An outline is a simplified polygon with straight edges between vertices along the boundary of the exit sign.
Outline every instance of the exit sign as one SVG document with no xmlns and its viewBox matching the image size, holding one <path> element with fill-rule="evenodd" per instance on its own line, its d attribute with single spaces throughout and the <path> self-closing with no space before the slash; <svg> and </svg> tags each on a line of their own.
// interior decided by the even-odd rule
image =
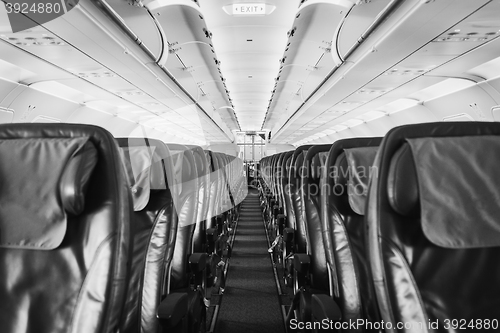
<svg viewBox="0 0 500 333">
<path fill-rule="evenodd" d="M 235 15 L 265 15 L 266 13 L 266 4 L 262 3 L 240 3 L 238 4 L 233 4 L 232 7 L 232 14 Z"/>
</svg>

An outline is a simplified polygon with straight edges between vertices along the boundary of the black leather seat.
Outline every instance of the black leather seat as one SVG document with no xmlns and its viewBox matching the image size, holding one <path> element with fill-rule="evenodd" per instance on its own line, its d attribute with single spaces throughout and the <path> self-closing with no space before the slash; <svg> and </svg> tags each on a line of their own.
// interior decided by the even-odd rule
<svg viewBox="0 0 500 333">
<path fill-rule="evenodd" d="M 273 251 L 273 260 L 277 265 L 281 265 L 281 268 L 285 269 L 285 259 L 287 255 L 291 253 L 291 249 L 287 249 L 284 245 L 284 229 L 288 227 L 291 222 L 287 222 L 287 218 L 291 215 L 290 211 L 292 208 L 289 193 L 286 193 L 288 188 L 288 178 L 289 162 L 287 168 L 287 161 L 291 161 L 293 151 L 287 151 L 280 155 L 278 164 L 276 167 L 276 172 L 277 186 L 279 197 L 279 201 L 281 205 L 272 225 L 270 234 L 274 240 L 269 251 Z M 279 270 L 283 276 L 280 278 L 284 278 L 284 275 L 283 270 Z M 290 217 L 294 219 L 294 214 Z M 293 224 L 292 231 L 294 228 L 294 222 Z"/>
<path fill-rule="evenodd" d="M 457 332 L 461 326 L 473 331 L 487 331 L 484 325 L 488 322 L 491 331 L 493 321 L 498 324 L 500 317 L 500 260 L 500 183 L 498 175 L 498 166 L 500 162 L 500 123 L 431 123 L 404 126 L 391 129 L 382 142 L 376 164 L 378 175 L 372 178 L 368 201 L 368 213 L 367 217 L 371 267 L 379 306 L 383 320 L 395 326 L 398 322 L 415 324 L 388 330 L 394 332 Z"/>
<path fill-rule="evenodd" d="M 206 157 L 209 167 L 209 196 L 209 202 L 208 209 L 206 217 L 207 225 L 207 229 L 217 229 L 216 221 L 216 217 L 218 214 L 217 201 L 219 188 L 219 179 L 217 171 L 216 173 L 218 163 L 212 151 L 207 150 L 205 153 Z"/>
<path fill-rule="evenodd" d="M 209 189 L 210 183 L 209 179 L 210 175 L 209 166 L 204 150 L 198 146 L 187 146 L 191 151 L 193 155 L 197 173 L 198 191 L 199 191 L 198 198 L 198 207 L 196 221 L 196 228 L 193 237 L 193 251 L 199 253 L 206 252 L 206 218 L 208 213 L 210 200 L 210 194 Z"/>
<path fill-rule="evenodd" d="M 125 333 L 148 332 L 160 332 L 160 326 L 156 314 L 162 299 L 166 298 L 166 285 L 169 278 L 165 275 L 169 270 L 169 266 L 172 260 L 177 230 L 177 215 L 174 199 L 177 195 L 173 186 L 174 182 L 173 166 L 170 152 L 164 143 L 158 140 L 143 138 L 121 138 L 116 139 L 123 152 L 125 165 L 128 172 L 135 212 L 132 221 L 132 255 L 130 263 L 131 270 L 124 312 L 122 319 L 121 331 Z M 187 305 L 183 311 L 177 310 L 177 318 L 172 318 L 173 327 L 187 317 Z"/>
<path fill-rule="evenodd" d="M 265 198 L 264 220 L 268 229 L 272 225 L 275 214 L 275 206 L 278 210 L 278 199 L 276 185 L 276 161 L 280 155 L 278 153 L 268 157 L 267 174 L 267 186 L 269 190 Z"/>
<path fill-rule="evenodd" d="M 288 315 L 288 320 L 291 320 L 294 316 L 302 322 L 311 321 L 311 298 L 312 294 L 328 294 L 329 290 L 329 283 L 321 225 L 321 215 L 320 196 L 324 178 L 322 175 L 326 170 L 325 165 L 331 145 L 330 143 L 325 145 L 316 145 L 308 148 L 306 154 L 301 153 L 300 155 L 304 156 L 302 166 L 295 171 L 301 180 L 300 186 L 301 216 L 297 225 L 298 229 L 304 234 L 304 249 L 300 252 L 295 252 L 293 261 L 295 274 L 295 295 L 292 306 Z M 300 161 L 299 157 L 296 161 Z M 337 318 L 329 318 L 333 320 Z"/>
<path fill-rule="evenodd" d="M 187 147 L 177 144 L 166 144 L 170 151 L 176 178 L 176 191 L 178 195 L 178 200 L 176 204 L 176 209 L 178 217 L 178 224 L 173 255 L 167 288 L 169 294 L 158 310 L 158 315 L 166 325 L 163 325 L 168 328 L 172 326 L 169 322 L 169 316 L 177 307 L 174 302 L 167 301 L 172 293 L 174 297 L 185 298 L 189 310 L 186 322 L 187 327 L 182 328 L 183 331 L 194 332 L 204 326 L 206 312 L 203 289 L 206 269 L 206 253 L 194 253 L 194 234 L 196 227 L 199 191 L 198 186 L 198 177 L 194 155 Z"/>
<path fill-rule="evenodd" d="M 289 185 L 289 172 L 292 159 L 294 151 L 289 151 L 284 154 L 280 168 L 281 168 L 281 175 L 280 182 L 281 190 L 283 201 L 284 210 L 283 214 L 285 215 L 285 223 L 284 227 L 290 227 L 295 225 L 294 220 L 294 213 L 289 191 L 287 190 Z"/>
<path fill-rule="evenodd" d="M 244 168 L 243 161 L 237 157 L 231 160 L 231 182 L 230 186 L 233 199 L 234 203 L 234 215 L 233 220 L 236 221 L 238 220 L 241 207 L 241 203 L 246 197 L 248 193 L 248 185 L 247 181 L 243 175 Z"/>
<path fill-rule="evenodd" d="M 233 182 L 233 173 L 232 173 L 234 165 L 233 164 L 235 157 L 224 154 L 218 154 L 221 163 L 219 164 L 223 182 L 223 195 L 221 199 L 223 218 L 225 222 L 226 232 L 228 235 L 230 230 L 232 230 L 236 215 L 235 208 L 236 206 L 234 189 Z"/>
<path fill-rule="evenodd" d="M 307 238 L 305 221 L 304 216 L 304 210 L 301 190 L 302 182 L 303 162 L 308 149 L 312 147 L 311 145 L 299 146 L 295 151 L 292 158 L 289 176 L 289 186 L 290 196 L 292 201 L 295 219 L 295 229 L 293 232 L 293 253 L 306 253 L 307 245 Z M 288 230 L 287 233 L 291 233 Z"/>
<path fill-rule="evenodd" d="M 270 238 L 273 239 L 272 246 L 268 251 L 273 253 L 273 261 L 278 264 L 281 262 L 282 235 L 282 231 L 284 223 L 285 215 L 283 214 L 285 210 L 285 206 L 283 194 L 283 181 L 284 171 L 282 167 L 283 162 L 282 162 L 287 152 L 276 154 L 274 161 L 273 172 L 273 183 L 275 191 L 274 198 L 275 196 L 275 201 L 270 211 L 272 212 L 269 222 L 267 225 Z"/>
<path fill-rule="evenodd" d="M 281 249 L 282 253 L 281 255 L 283 263 L 283 278 L 285 285 L 291 287 L 293 280 L 293 272 L 287 269 L 287 262 L 293 254 L 293 241 L 294 231 L 296 228 L 296 219 L 291 194 L 289 177 L 294 151 L 288 151 L 283 160 L 282 168 L 283 172 L 282 182 L 282 188 L 285 207 L 283 225 L 279 225 L 281 236 L 282 234 Z"/>
<path fill-rule="evenodd" d="M 326 164 L 326 171 L 323 175 L 323 191 L 321 195 L 321 226 L 326 258 L 327 272 L 330 288 L 328 295 L 333 298 L 313 299 L 313 308 L 319 312 L 313 314 L 314 319 L 320 321 L 328 317 L 328 313 L 323 313 L 322 309 L 328 309 L 340 307 L 343 322 L 354 322 L 359 319 L 374 322 L 379 322 L 378 311 L 372 283 L 370 273 L 365 234 L 366 227 L 364 221 L 365 209 L 369 177 L 375 170 L 372 166 L 377 151 L 382 138 L 351 138 L 336 141 L 331 147 Z M 366 331 L 361 324 L 349 330 L 353 332 L 361 332 Z M 331 304 L 334 299 L 336 304 Z"/>
<path fill-rule="evenodd" d="M 126 177 L 117 145 L 110 133 L 96 126 L 67 124 L 9 124 L 0 126 L 0 264 L 0 323 L 2 332 L 18 333 L 33 332 L 48 333 L 69 332 L 117 332 L 119 326 L 127 284 L 127 264 L 129 251 L 131 203 Z"/>
</svg>

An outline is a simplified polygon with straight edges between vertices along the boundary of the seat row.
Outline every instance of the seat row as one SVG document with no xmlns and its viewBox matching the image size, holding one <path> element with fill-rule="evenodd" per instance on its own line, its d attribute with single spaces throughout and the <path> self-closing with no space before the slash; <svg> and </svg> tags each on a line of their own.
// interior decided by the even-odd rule
<svg viewBox="0 0 500 333">
<path fill-rule="evenodd" d="M 497 259 L 500 254 L 500 183 L 498 175 L 500 160 L 500 123 L 431 123 L 401 126 L 393 129 L 383 138 L 362 138 L 342 139 L 331 144 L 302 146 L 293 151 L 276 154 L 261 160 L 260 192 L 264 218 L 275 239 L 271 249 L 282 278 L 294 297 L 288 312 L 287 329 L 333 329 L 350 332 L 454 332 L 463 328 L 479 330 L 498 329 L 500 317 L 500 267 Z"/>
<path fill-rule="evenodd" d="M 197 147 L 163 143 L 158 140 L 143 138 L 115 138 L 103 128 L 88 125 L 66 124 L 9 124 L 0 126 L 0 294 L 1 303 L 0 324 L 3 332 L 17 333 L 34 332 L 204 332 L 206 308 L 209 302 L 212 284 L 223 288 L 223 277 L 220 263 L 228 252 L 228 233 L 238 214 L 239 204 L 246 195 L 246 184 L 243 178 L 243 165 L 241 159 Z"/>
</svg>

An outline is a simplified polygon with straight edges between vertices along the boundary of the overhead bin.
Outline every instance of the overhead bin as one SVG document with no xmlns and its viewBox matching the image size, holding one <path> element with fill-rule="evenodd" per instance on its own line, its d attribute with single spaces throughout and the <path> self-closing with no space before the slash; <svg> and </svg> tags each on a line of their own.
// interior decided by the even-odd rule
<svg viewBox="0 0 500 333">
<path fill-rule="evenodd" d="M 219 114 L 228 127 L 232 130 L 240 130 L 239 125 L 234 113 L 233 108 L 225 82 L 220 69 L 220 64 L 213 47 L 211 39 L 212 33 L 208 30 L 203 16 L 198 6 L 189 0 L 174 1 L 167 4 L 162 1 L 155 0 L 150 2 L 145 1 L 145 6 L 156 19 L 162 32 L 168 41 L 164 51 L 170 54 L 164 66 L 174 77 L 195 99 L 210 115 Z"/>
<path fill-rule="evenodd" d="M 336 36 L 335 44 L 336 44 L 338 55 L 343 59 L 355 45 L 361 42 L 380 17 L 389 7 L 398 2 L 397 0 L 378 0 L 376 1 L 359 1 L 355 6 L 350 9 L 342 23 L 340 30 Z"/>
<path fill-rule="evenodd" d="M 269 128 L 281 117 L 289 117 L 297 109 L 335 67 L 341 63 L 340 59 L 336 54 L 335 45 L 332 44 L 348 11 L 355 4 L 347 0 L 326 1 L 310 0 L 301 6 L 296 15 L 292 28 L 288 32 L 288 43 L 282 58 L 279 72 L 276 78 L 276 82 L 268 110 L 268 116 L 262 127 Z"/>
<path fill-rule="evenodd" d="M 106 2 L 116 13 L 131 31 L 135 34 L 137 39 L 154 55 L 157 60 L 162 61 L 167 60 L 163 53 L 164 51 L 164 44 L 166 44 L 166 40 L 159 30 L 157 24 L 156 18 L 150 15 L 150 14 L 145 8 L 141 8 L 139 4 L 133 1 L 115 0 L 107 0 Z"/>
<path fill-rule="evenodd" d="M 180 141 L 204 144 L 207 139 L 203 134 L 208 131 L 215 134 L 209 140 L 221 142 L 227 141 L 232 135 L 230 130 L 212 110 L 211 106 L 198 104 L 196 100 L 197 96 L 192 98 L 161 65 L 169 56 L 166 40 L 156 19 L 143 8 L 116 1 L 98 3 L 82 0 L 79 5 L 65 15 L 38 27 L 15 34 L 2 31 L 1 38 L 8 42 L 0 44 L 4 60 L 15 66 L 24 66 L 33 62 L 45 63 L 30 69 L 33 74 L 19 82 L 35 86 L 39 81 L 54 82 L 53 87 L 64 85 L 87 96 L 83 100 L 79 99 L 72 101 L 126 120 L 143 128 L 141 134 L 158 131 L 170 137 L 169 141 Z M 44 92 L 58 96 L 58 88 Z M 68 112 L 61 120 L 67 119 L 72 114 Z M 150 122 L 151 118 L 156 118 L 157 122 Z"/>
<path fill-rule="evenodd" d="M 457 59 L 477 50 L 484 44 L 495 39 L 498 33 L 499 23 L 492 18 L 498 11 L 498 2 L 483 1 L 458 3 L 453 1 L 429 2 L 393 1 L 383 9 L 384 15 L 377 16 L 378 24 L 369 26 L 371 33 L 364 35 L 360 44 L 350 51 L 346 51 L 349 43 L 343 42 L 342 53 L 349 52 L 342 64 L 330 74 L 327 79 L 295 112 L 292 118 L 282 119 L 273 129 L 275 142 L 280 144 L 280 139 L 291 135 L 304 125 L 309 129 L 305 132 L 294 136 L 292 142 L 299 144 L 309 142 L 308 138 L 338 125 L 350 126 L 344 123 L 350 119 L 362 116 L 366 113 L 444 80 L 446 76 L 432 75 L 442 66 L 447 66 Z M 352 19 L 355 9 L 353 8 L 345 23 Z M 492 53 L 487 53 L 491 58 L 496 56 Z M 470 69 L 464 65 L 464 70 Z"/>
</svg>

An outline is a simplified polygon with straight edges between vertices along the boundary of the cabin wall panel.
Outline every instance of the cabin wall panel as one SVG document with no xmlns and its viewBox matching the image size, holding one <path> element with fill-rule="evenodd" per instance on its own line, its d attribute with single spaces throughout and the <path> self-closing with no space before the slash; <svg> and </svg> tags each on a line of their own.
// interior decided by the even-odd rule
<svg viewBox="0 0 500 333">
<path fill-rule="evenodd" d="M 493 119 L 490 111 L 493 106 L 497 105 L 497 102 L 481 88 L 476 85 L 433 100 L 427 101 L 424 104 L 428 109 L 432 111 L 439 120 L 443 120 L 443 118 L 463 113 L 467 114 L 477 121 L 492 121 Z"/>
<path fill-rule="evenodd" d="M 19 84 L 17 83 L 6 80 L 0 79 L 0 106 L 2 107 L 9 108 L 10 102 L 13 94 L 12 94 L 19 86 Z"/>
<path fill-rule="evenodd" d="M 500 104 L 500 77 L 493 79 L 486 82 L 482 82 L 478 85 L 481 87 L 486 91 L 495 102 L 497 105 Z"/>
<path fill-rule="evenodd" d="M 9 114 L 7 111 L 2 114 L 3 117 L 0 118 L 0 123 L 4 123 L 6 122 L 11 123 L 14 119 L 16 112 L 11 106 L 13 100 L 23 91 L 25 87 L 17 83 L 6 80 L 0 79 L 0 107 L 13 111 L 13 114 Z"/>
<path fill-rule="evenodd" d="M 156 139 L 167 142 L 183 143 L 181 139 L 167 133 L 159 131 L 149 127 L 140 125 L 130 120 L 91 108 L 84 106 L 74 111 L 65 121 L 73 123 L 80 123 L 100 126 L 106 129 L 115 137 L 135 137 Z"/>
<path fill-rule="evenodd" d="M 17 96 L 8 107 L 16 110 L 13 122 L 31 122 L 38 116 L 44 116 L 63 121 L 79 106 L 78 104 L 73 102 L 52 96 L 28 87 Z"/>
</svg>

